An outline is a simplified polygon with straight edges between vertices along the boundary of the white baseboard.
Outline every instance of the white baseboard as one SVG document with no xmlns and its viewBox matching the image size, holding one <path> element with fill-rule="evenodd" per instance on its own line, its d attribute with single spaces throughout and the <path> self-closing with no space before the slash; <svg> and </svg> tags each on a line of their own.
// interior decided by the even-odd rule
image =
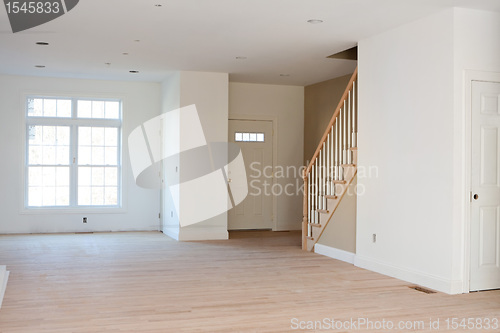
<svg viewBox="0 0 500 333">
<path fill-rule="evenodd" d="M 379 273 L 418 285 L 449 294 L 458 294 L 462 293 L 462 285 L 461 281 L 454 281 L 445 279 L 440 277 L 425 273 L 409 269 L 397 267 L 365 256 L 356 255 L 354 262 L 355 266 Z"/>
<path fill-rule="evenodd" d="M 354 253 L 342 250 L 327 246 L 322 244 L 316 243 L 314 247 L 314 252 L 323 255 L 342 261 L 352 264 L 354 264 L 355 256 L 356 256 Z"/>
<path fill-rule="evenodd" d="M 1 309 L 3 299 L 5 292 L 9 275 L 9 271 L 6 270 L 6 266 L 0 266 L 0 307 Z"/>
<path fill-rule="evenodd" d="M 179 230 L 179 241 L 191 241 L 214 240 L 226 240 L 230 237 L 226 228 L 216 227 L 184 227 Z"/>
<path fill-rule="evenodd" d="M 214 227 L 186 227 L 182 228 L 174 227 L 166 227 L 162 230 L 164 234 L 178 241 L 191 241 L 214 240 L 227 240 L 229 237 L 228 231 L 224 228 Z"/>
<path fill-rule="evenodd" d="M 179 227 L 164 227 L 162 231 L 164 234 L 173 239 L 178 241 L 179 239 Z"/>
</svg>

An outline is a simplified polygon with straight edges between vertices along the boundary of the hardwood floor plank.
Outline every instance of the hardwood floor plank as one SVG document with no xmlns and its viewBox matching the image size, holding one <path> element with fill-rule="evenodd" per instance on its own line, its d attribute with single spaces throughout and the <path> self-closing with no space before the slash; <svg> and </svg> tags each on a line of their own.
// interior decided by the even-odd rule
<svg viewBox="0 0 500 333">
<path fill-rule="evenodd" d="M 161 233 L 149 232 L 113 233 L 0 236 L 0 264 L 7 266 L 10 276 L 0 315 L 0 333 L 162 332 L 290 332 L 293 317 L 300 321 L 315 321 L 331 318 L 342 320 L 365 318 L 370 320 L 423 321 L 428 325 L 430 319 L 441 319 L 441 332 L 453 332 L 444 325 L 445 318 L 500 318 L 500 290 L 462 295 L 426 294 L 409 288 L 411 284 L 358 268 L 346 263 L 300 250 L 300 232 L 277 233 L 269 232 L 234 232 L 228 241 L 187 242 L 177 243 Z M 381 332 L 364 328 L 363 332 Z M 412 331 L 428 331 L 428 327 Z M 357 332 L 348 329 L 335 331 Z"/>
</svg>

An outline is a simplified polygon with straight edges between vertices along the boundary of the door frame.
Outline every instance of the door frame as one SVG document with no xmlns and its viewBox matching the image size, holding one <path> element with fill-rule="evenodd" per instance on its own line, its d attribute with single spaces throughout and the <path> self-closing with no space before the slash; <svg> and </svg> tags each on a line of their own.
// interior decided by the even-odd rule
<svg viewBox="0 0 500 333">
<path fill-rule="evenodd" d="M 242 114 L 231 114 L 228 118 L 228 122 L 231 120 L 261 121 L 271 121 L 272 123 L 273 134 L 272 137 L 272 150 L 273 148 L 272 157 L 272 161 L 273 171 L 277 164 L 277 141 L 278 133 L 277 120 L 277 116 L 258 114 L 254 115 Z M 278 231 L 278 220 L 277 201 L 277 197 L 273 195 L 272 210 L 272 231 Z M 273 177 L 272 182 L 272 186 L 274 187 L 276 183 L 276 179 L 277 178 Z"/>
<path fill-rule="evenodd" d="M 472 81 L 483 81 L 500 83 L 500 73 L 496 72 L 491 72 L 471 70 L 464 70 L 464 101 L 465 105 L 464 120 L 464 131 L 465 135 L 464 142 L 464 149 L 463 153 L 465 157 L 463 166 L 464 170 L 464 193 L 463 218 L 464 222 L 463 239 L 464 258 L 463 271 L 463 293 L 470 293 L 470 272 L 471 250 L 471 203 L 470 194 L 472 190 L 472 176 L 471 172 L 472 160 Z"/>
</svg>

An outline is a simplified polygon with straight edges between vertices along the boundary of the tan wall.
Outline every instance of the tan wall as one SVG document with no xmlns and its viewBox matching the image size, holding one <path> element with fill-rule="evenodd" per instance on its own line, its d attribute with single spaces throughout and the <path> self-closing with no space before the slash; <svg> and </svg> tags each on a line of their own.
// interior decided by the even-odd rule
<svg viewBox="0 0 500 333">
<path fill-rule="evenodd" d="M 276 160 L 275 170 L 291 167 L 297 171 L 303 163 L 303 130 L 304 86 L 291 86 L 245 83 L 229 82 L 229 118 L 236 116 L 243 116 L 247 119 L 259 119 L 259 117 L 270 117 L 275 119 L 277 126 L 275 136 L 278 144 L 274 153 Z M 279 195 L 276 199 L 275 217 L 276 223 L 274 230 L 300 230 L 302 219 L 302 203 L 303 199 L 299 189 L 303 179 L 298 179 L 292 172 L 284 177 L 277 177 L 276 182 L 281 189 L 286 187 L 295 195 Z"/>
<path fill-rule="evenodd" d="M 347 75 L 305 87 L 304 108 L 304 163 L 311 159 L 341 98 L 352 75 Z M 356 205 L 357 199 L 355 195 L 350 195 L 346 194 L 340 204 L 318 242 L 320 244 L 346 251 L 356 253 Z M 348 193 L 355 193 L 357 178 L 351 183 Z"/>
<path fill-rule="evenodd" d="M 350 79 L 351 75 L 347 75 L 305 87 L 304 108 L 304 164 L 311 159 L 334 112 L 336 107 L 339 102 Z"/>
<path fill-rule="evenodd" d="M 357 182 L 357 175 L 350 185 L 347 192 L 342 199 L 337 209 L 325 229 L 317 243 L 352 253 L 356 253 L 356 210 L 357 198 L 355 193 Z"/>
</svg>

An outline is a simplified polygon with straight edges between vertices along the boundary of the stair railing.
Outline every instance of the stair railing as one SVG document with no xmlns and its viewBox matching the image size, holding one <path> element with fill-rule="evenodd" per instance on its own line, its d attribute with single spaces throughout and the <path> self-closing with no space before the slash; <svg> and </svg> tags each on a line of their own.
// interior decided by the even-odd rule
<svg viewBox="0 0 500 333">
<path fill-rule="evenodd" d="M 303 174 L 304 186 L 304 194 L 302 240 L 302 248 L 307 249 L 307 240 L 312 238 L 312 228 L 319 225 L 320 221 L 319 214 L 325 212 L 327 199 L 334 198 L 339 191 L 336 185 L 345 184 L 343 168 L 353 163 L 352 156 L 352 149 L 357 147 L 358 119 L 357 96 L 357 68 L 356 68 L 337 107 L 313 156 Z"/>
</svg>

